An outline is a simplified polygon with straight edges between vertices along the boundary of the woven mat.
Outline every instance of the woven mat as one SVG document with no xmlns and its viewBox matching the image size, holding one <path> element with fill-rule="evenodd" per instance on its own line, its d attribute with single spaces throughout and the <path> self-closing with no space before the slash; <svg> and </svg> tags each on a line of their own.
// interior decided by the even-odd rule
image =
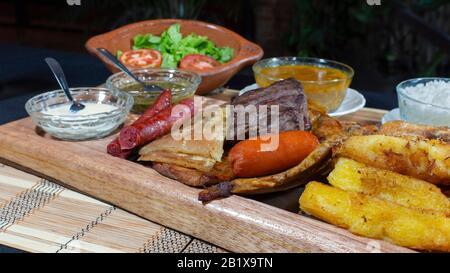
<svg viewBox="0 0 450 273">
<path fill-rule="evenodd" d="M 134 215 L 115 207 L 78 193 L 46 180 L 2 164 L 0 164 L 0 244 L 31 252 L 57 253 L 78 252 L 115 252 L 168 253 L 210 253 L 225 252 L 224 250 L 168 228 L 163 227 L 157 224 Z"/>
</svg>

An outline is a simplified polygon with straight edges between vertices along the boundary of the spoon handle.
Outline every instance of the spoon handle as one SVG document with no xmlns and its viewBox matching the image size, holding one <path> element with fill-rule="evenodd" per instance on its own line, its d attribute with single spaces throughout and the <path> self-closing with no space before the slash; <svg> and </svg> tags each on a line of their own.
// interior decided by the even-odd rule
<svg viewBox="0 0 450 273">
<path fill-rule="evenodd" d="M 136 81 L 144 85 L 146 85 L 136 76 L 124 65 L 114 56 L 111 52 L 104 48 L 97 48 L 98 53 L 99 52 L 109 60 L 121 70 L 127 74 L 131 77 Z"/>
<path fill-rule="evenodd" d="M 70 93 L 68 84 L 64 73 L 60 65 L 55 59 L 48 57 L 49 58 L 45 58 L 46 63 L 47 63 L 54 75 L 58 82 L 60 86 L 63 90 L 70 101 L 74 101 L 72 96 Z"/>
</svg>

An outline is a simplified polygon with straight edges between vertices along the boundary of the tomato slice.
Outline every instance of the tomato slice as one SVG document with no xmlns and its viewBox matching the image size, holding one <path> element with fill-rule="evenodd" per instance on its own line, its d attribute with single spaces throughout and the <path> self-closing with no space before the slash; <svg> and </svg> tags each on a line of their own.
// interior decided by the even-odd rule
<svg viewBox="0 0 450 273">
<path fill-rule="evenodd" d="M 160 52 L 156 50 L 152 49 L 139 49 L 137 50 L 132 50 L 123 52 L 119 59 L 124 65 L 130 68 L 156 68 L 161 66 L 162 60 L 162 56 Z"/>
<path fill-rule="evenodd" d="M 180 62 L 179 68 L 189 70 L 197 71 L 201 72 L 209 70 L 220 65 L 220 63 L 214 59 L 208 56 L 199 54 L 189 54 L 182 58 Z"/>
</svg>

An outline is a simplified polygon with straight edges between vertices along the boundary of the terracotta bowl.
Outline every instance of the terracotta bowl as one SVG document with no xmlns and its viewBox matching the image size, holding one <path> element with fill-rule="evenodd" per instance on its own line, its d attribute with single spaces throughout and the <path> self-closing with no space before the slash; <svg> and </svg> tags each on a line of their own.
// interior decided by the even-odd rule
<svg viewBox="0 0 450 273">
<path fill-rule="evenodd" d="M 244 67 L 252 64 L 261 59 L 263 55 L 263 51 L 261 47 L 247 40 L 234 32 L 220 26 L 198 21 L 171 19 L 165 19 L 163 20 L 152 20 L 135 23 L 119 28 L 110 32 L 93 37 L 87 41 L 86 46 L 88 51 L 102 60 L 111 72 L 115 73 L 119 71 L 114 65 L 96 51 L 96 48 L 103 47 L 114 53 L 118 50 L 124 51 L 131 50 L 132 40 L 135 35 L 140 34 L 151 33 L 155 35 L 159 35 L 171 25 L 175 23 L 180 23 L 183 35 L 187 35 L 193 33 L 206 36 L 218 46 L 222 47 L 227 46 L 235 49 L 235 56 L 231 61 L 215 68 L 207 72 L 201 73 L 202 81 L 197 91 L 199 95 L 205 94 L 215 89 L 223 86 L 233 76 Z"/>
</svg>

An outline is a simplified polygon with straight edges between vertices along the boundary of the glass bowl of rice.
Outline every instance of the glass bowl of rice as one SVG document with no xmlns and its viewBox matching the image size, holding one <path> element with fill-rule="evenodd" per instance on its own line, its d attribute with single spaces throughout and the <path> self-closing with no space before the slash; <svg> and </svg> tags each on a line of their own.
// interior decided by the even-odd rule
<svg viewBox="0 0 450 273">
<path fill-rule="evenodd" d="M 419 124 L 423 124 L 437 126 L 445 126 L 450 127 L 450 78 L 419 78 L 407 80 L 401 83 L 397 86 L 400 114 L 401 119 L 407 122 Z"/>
</svg>

